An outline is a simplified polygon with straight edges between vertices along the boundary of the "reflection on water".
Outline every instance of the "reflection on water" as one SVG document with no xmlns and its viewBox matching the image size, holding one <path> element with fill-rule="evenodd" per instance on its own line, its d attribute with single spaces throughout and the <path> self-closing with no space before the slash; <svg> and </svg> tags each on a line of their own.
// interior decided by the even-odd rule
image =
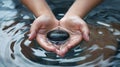
<svg viewBox="0 0 120 67">
<path fill-rule="evenodd" d="M 103 67 L 111 66 L 115 67 L 119 67 L 120 63 L 120 39 L 120 22 L 119 17 L 120 19 L 119 12 L 120 14 L 119 10 L 106 9 L 90 13 L 90 14 L 86 20 L 89 24 L 89 27 L 91 31 L 90 35 L 90 39 L 91 38 L 89 42 L 86 42 L 82 41 L 79 45 L 72 49 L 67 53 L 65 57 L 62 58 L 55 54 L 50 52 L 48 52 L 41 48 L 37 42 L 35 41 L 37 40 L 31 41 L 30 41 L 26 38 L 28 38 L 28 32 L 30 28 L 30 25 L 34 19 L 31 13 L 26 10 L 26 9 L 19 5 L 15 6 L 14 2 L 10 0 L 3 0 L 5 1 L 0 1 L 0 5 L 2 5 L 0 9 L 0 46 L 1 44 L 0 51 L 0 67 L 9 67 L 9 65 L 12 67 L 36 67 L 49 67 L 64 66 L 71 67 L 69 66 L 84 67 L 96 67 L 94 66 Z M 61 14 L 58 14 L 58 16 L 60 15 L 61 17 Z"/>
</svg>

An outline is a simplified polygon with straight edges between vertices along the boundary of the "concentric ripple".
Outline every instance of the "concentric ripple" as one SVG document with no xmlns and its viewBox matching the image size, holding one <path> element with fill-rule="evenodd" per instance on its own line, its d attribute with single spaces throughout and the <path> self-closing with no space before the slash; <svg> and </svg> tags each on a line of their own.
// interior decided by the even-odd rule
<svg viewBox="0 0 120 67">
<path fill-rule="evenodd" d="M 88 42 L 83 41 L 75 47 L 68 52 L 65 56 L 64 58 L 60 57 L 54 53 L 46 51 L 42 48 L 40 46 L 37 42 L 36 40 L 30 41 L 28 39 L 28 35 L 31 23 L 32 23 L 34 19 L 31 13 L 26 10 L 24 11 L 22 10 L 25 8 L 21 7 L 22 9 L 15 9 L 14 5 L 11 6 L 14 6 L 9 8 L 9 6 L 4 4 L 7 4 L 6 3 L 6 0 L 5 1 L 1 1 L 4 5 L 4 8 L 2 5 L 0 12 L 0 54 L 0 67 L 10 67 L 8 66 L 15 67 L 62 67 L 60 66 L 67 67 L 93 67 L 97 66 L 101 67 L 116 66 L 116 67 L 119 66 L 120 58 L 120 26 L 119 22 L 110 23 L 106 23 L 102 21 L 95 21 L 93 24 L 90 19 L 92 18 L 92 22 L 94 18 L 92 15 L 88 22 L 88 23 L 92 23 L 87 25 L 89 26 L 91 32 L 90 33 L 90 41 Z M 115 13 L 116 17 L 113 18 L 119 17 L 118 16 L 117 13 L 120 11 L 116 12 L 115 10 L 116 15 Z M 11 3 L 9 5 L 13 3 L 11 0 L 7 2 Z M 99 16 L 98 13 L 93 16 Z M 108 12 L 104 10 L 103 13 Z M 110 15 L 109 15 L 105 17 L 111 17 Z M 114 10 L 110 10 L 113 12 L 114 12 Z M 103 19 L 107 20 L 105 18 Z M 110 12 L 109 14 L 111 14 Z M 101 15 L 101 12 L 100 13 Z"/>
</svg>

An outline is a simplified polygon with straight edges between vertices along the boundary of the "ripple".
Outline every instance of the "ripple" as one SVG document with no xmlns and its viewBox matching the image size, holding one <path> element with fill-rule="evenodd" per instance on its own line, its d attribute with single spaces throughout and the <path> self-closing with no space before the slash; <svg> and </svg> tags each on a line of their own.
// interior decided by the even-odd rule
<svg viewBox="0 0 120 67">
<path fill-rule="evenodd" d="M 115 66 L 119 65 L 120 53 L 119 46 L 120 42 L 120 37 L 119 33 L 120 29 L 120 24 L 116 22 L 112 23 L 106 23 L 102 21 L 88 24 L 91 31 L 90 36 L 90 41 L 88 42 L 83 41 L 77 46 L 70 50 L 65 56 L 64 58 L 60 57 L 54 53 L 46 51 L 42 48 L 40 46 L 37 42 L 36 40 L 30 41 L 28 39 L 28 34 L 30 27 L 30 25 L 33 21 L 34 20 L 32 16 L 31 18 L 31 14 L 27 13 L 25 12 L 27 11 L 22 11 L 23 7 L 21 10 L 14 9 L 14 7 L 9 7 L 8 5 L 11 5 L 12 2 L 9 3 L 11 4 L 9 4 L 3 7 L 7 7 L 11 9 L 1 8 L 0 14 L 4 13 L 0 17 L 0 43 L 1 47 L 0 48 L 0 66 L 3 67 L 9 67 L 7 66 L 16 67 L 39 67 L 54 67 L 69 66 L 74 67 L 72 66 L 79 67 L 93 67 L 98 66 L 105 67 L 114 65 Z M 110 12 L 105 15 L 104 14 L 109 11 L 109 10 L 104 10 L 92 16 L 92 20 L 94 18 L 97 16 L 99 20 L 100 18 L 101 17 L 97 14 L 101 14 L 103 19 L 107 20 L 112 16 L 107 14 L 110 14 Z M 111 11 L 111 12 L 115 13 L 116 16 L 115 17 L 116 21 L 120 21 L 117 19 L 118 15 L 117 15 L 119 11 L 110 10 Z M 109 18 L 104 18 L 104 16 Z M 5 3 L 6 1 L 2 2 Z M 91 19 L 91 18 L 87 18 L 90 19 Z M 89 22 L 91 22 L 90 20 Z M 113 14 L 112 15 L 113 17 Z"/>
<path fill-rule="evenodd" d="M 26 38 L 28 38 L 29 25 L 28 27 L 25 23 L 15 23 L 17 24 L 10 26 L 8 24 L 8 28 L 0 30 L 1 32 L 1 38 L 5 38 L 4 39 L 0 39 L 2 45 L 4 42 L 4 47 L 3 45 L 0 49 L 0 58 L 5 58 L 0 62 L 3 63 L 8 66 L 12 64 L 13 66 L 20 66 L 24 67 L 26 66 L 30 66 L 34 64 L 35 66 L 39 66 L 39 65 L 43 66 L 43 67 L 48 65 L 51 66 L 77 66 L 89 66 L 87 65 L 93 66 L 100 65 L 104 65 L 104 64 L 105 63 L 109 63 L 108 59 L 110 60 L 112 58 L 107 58 L 106 60 L 101 60 L 99 59 L 104 59 L 104 52 L 101 51 L 106 50 L 107 50 L 106 48 L 110 49 L 108 50 L 113 52 L 109 53 L 114 55 L 114 51 L 116 51 L 116 46 L 113 44 L 115 44 L 114 40 L 115 40 L 113 36 L 112 35 L 111 37 L 112 33 L 108 32 L 107 27 L 105 31 L 105 28 L 98 27 L 95 31 L 94 28 L 95 30 L 94 26 L 93 29 L 91 26 L 91 29 L 93 32 L 91 36 L 93 37 L 93 38 L 89 40 L 91 41 L 87 43 L 83 41 L 83 42 L 79 43 L 81 44 L 77 46 L 69 51 L 64 58 L 62 58 L 55 54 L 51 52 L 48 52 L 41 48 L 37 42 L 35 41 L 37 40 L 30 41 Z M 102 42 L 107 39 L 109 38 L 105 38 L 101 40 L 101 38 L 106 37 L 107 33 L 110 37 L 111 36 L 108 42 Z M 103 34 L 102 35 L 97 32 L 96 30 L 103 32 Z M 96 39 L 96 36 L 98 37 L 96 41 L 95 42 L 94 37 Z M 109 43 L 114 45 L 109 45 L 107 46 Z M 106 35 L 104 34 L 106 31 Z M 110 65 L 105 65 L 107 66 L 109 66 Z M 93 35 L 97 34 L 94 36 Z M 104 43 L 104 47 L 103 45 Z M 105 54 L 107 54 L 106 52 Z M 103 63 L 101 62 L 105 62 Z"/>
</svg>

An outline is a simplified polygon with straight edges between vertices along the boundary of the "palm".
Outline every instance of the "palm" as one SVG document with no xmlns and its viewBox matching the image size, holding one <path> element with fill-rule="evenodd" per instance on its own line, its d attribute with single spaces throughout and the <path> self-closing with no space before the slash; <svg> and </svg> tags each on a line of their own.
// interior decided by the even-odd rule
<svg viewBox="0 0 120 67">
<path fill-rule="evenodd" d="M 85 27 L 85 24 L 82 19 L 81 19 L 77 17 L 73 17 L 75 18 L 71 18 L 67 19 L 69 18 L 65 19 L 64 18 L 60 20 L 60 26 L 64 29 L 70 34 L 70 38 L 69 39 L 65 44 L 60 47 L 61 48 L 59 52 L 57 53 L 61 56 L 64 56 L 67 51 L 68 53 L 69 49 L 70 49 L 77 45 L 79 44 L 77 43 L 80 43 L 82 39 L 82 38 L 86 37 L 83 35 L 88 32 L 88 29 L 86 25 Z M 85 33 L 82 31 L 85 30 Z"/>
<path fill-rule="evenodd" d="M 86 41 L 87 40 L 87 36 L 89 32 L 87 26 L 83 20 L 77 17 L 70 19 L 71 18 L 64 19 L 64 18 L 59 21 L 54 18 L 48 17 L 43 15 L 43 16 L 38 17 L 33 23 L 30 32 L 31 30 L 31 34 L 29 38 L 31 40 L 35 38 L 36 38 L 36 39 L 40 45 L 40 46 L 44 48 L 45 50 L 54 52 L 61 56 L 64 56 L 69 50 L 70 49 L 75 46 L 80 42 L 81 42 L 81 41 L 83 37 Z M 48 40 L 46 36 L 49 31 L 53 30 L 56 29 L 62 29 L 66 31 L 70 34 L 70 37 L 67 41 L 67 42 L 60 46 L 56 46 L 54 45 L 49 41 Z"/>
<path fill-rule="evenodd" d="M 37 18 L 33 23 L 31 29 L 31 36 L 28 38 L 31 39 L 31 40 L 36 37 L 37 42 L 41 45 L 40 46 L 44 48 L 45 50 L 55 52 L 57 49 L 47 40 L 46 36 L 48 31 L 49 31 L 57 27 L 58 25 L 58 21 L 55 19 L 45 16 L 41 16 Z"/>
</svg>

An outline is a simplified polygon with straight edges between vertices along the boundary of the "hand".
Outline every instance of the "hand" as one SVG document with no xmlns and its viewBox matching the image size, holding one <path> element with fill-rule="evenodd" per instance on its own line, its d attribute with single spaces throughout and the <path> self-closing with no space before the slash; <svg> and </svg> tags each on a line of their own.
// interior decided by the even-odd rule
<svg viewBox="0 0 120 67">
<path fill-rule="evenodd" d="M 29 40 L 31 40 L 35 38 L 36 38 L 37 42 L 39 43 L 41 47 L 48 51 L 55 52 L 56 52 L 57 48 L 53 46 L 50 42 L 49 43 L 46 37 L 47 33 L 47 32 L 58 26 L 59 21 L 53 17 L 45 15 L 42 15 L 38 17 L 33 23 L 31 27 L 30 32 Z"/>
<path fill-rule="evenodd" d="M 75 46 L 79 44 L 81 42 L 82 38 L 87 41 L 89 40 L 89 30 L 85 21 L 79 17 L 77 16 L 74 16 L 70 17 L 66 17 L 68 18 L 64 17 L 60 20 L 60 24 L 61 28 L 62 28 L 67 31 L 70 35 L 70 37 L 68 41 L 60 47 L 60 49 L 57 53 L 58 55 L 63 56 L 70 50 L 68 49 L 70 49 Z"/>
</svg>

